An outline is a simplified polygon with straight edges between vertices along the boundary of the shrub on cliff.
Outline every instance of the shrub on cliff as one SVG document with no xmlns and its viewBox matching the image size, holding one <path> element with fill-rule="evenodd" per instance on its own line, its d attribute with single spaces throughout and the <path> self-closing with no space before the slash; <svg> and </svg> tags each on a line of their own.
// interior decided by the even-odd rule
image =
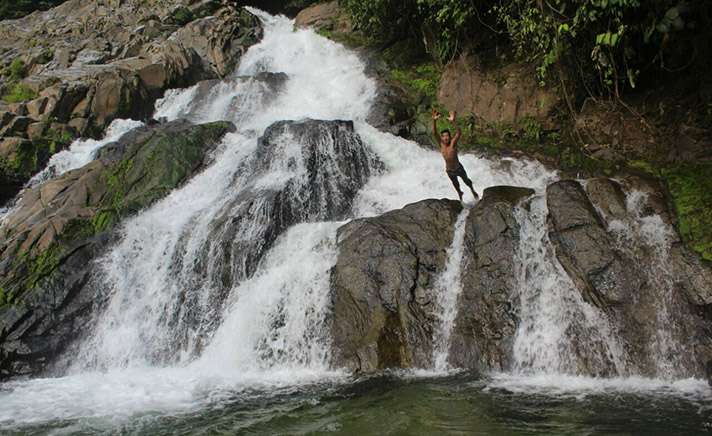
<svg viewBox="0 0 712 436">
<path fill-rule="evenodd" d="M 2 0 L 0 3 L 0 20 L 13 19 L 20 18 L 25 16 L 36 10 L 47 10 L 65 2 L 67 0 L 43 0 L 39 1 L 29 0 L 16 0 L 12 1 L 8 0 Z"/>
</svg>

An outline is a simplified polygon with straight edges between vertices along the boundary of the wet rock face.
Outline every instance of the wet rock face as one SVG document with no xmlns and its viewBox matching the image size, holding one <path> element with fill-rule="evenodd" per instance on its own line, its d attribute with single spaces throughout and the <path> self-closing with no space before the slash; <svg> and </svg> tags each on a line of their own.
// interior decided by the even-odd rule
<svg viewBox="0 0 712 436">
<path fill-rule="evenodd" d="M 711 269 L 683 244 L 670 225 L 672 219 L 657 185 L 631 177 L 621 183 L 607 179 L 589 180 L 585 188 L 577 181 L 558 181 L 547 188 L 548 222 L 547 250 L 563 268 L 566 284 L 556 292 L 566 292 L 561 304 L 575 304 L 578 315 L 567 318 L 563 327 L 566 337 L 557 346 L 562 371 L 593 376 L 638 375 L 657 377 L 706 377 L 712 353 Z M 338 242 L 340 253 L 331 275 L 333 352 L 333 365 L 353 371 L 371 371 L 395 367 L 433 368 L 433 351 L 439 332 L 440 310 L 433 286 L 443 270 L 460 208 L 457 203 L 443 200 L 425 200 L 378 217 L 356 220 L 339 229 Z M 521 275 L 523 233 L 521 229 L 533 191 L 525 188 L 495 187 L 486 189 L 482 200 L 470 210 L 465 226 L 464 249 L 460 273 L 461 288 L 449 344 L 448 362 L 451 366 L 481 371 L 507 371 L 541 364 L 517 354 L 513 344 L 523 324 L 522 280 L 530 279 Z M 555 292 L 544 284 L 540 292 Z"/>
<path fill-rule="evenodd" d="M 464 258 L 461 279 L 462 287 L 449 356 L 449 361 L 453 366 L 487 371 L 492 370 L 500 371 L 510 369 L 512 360 L 512 341 L 518 325 L 516 310 L 518 302 L 518 254 L 520 239 L 520 226 L 513 211 L 515 207 L 535 192 L 531 189 L 500 186 L 486 189 L 482 200 L 469 215 L 466 225 Z"/>
<path fill-rule="evenodd" d="M 220 254 L 211 261 L 218 265 L 223 283 L 232 283 L 251 276 L 260 260 L 281 233 L 291 225 L 302 222 L 339 220 L 345 218 L 350 211 L 354 197 L 371 175 L 372 168 L 379 168 L 376 158 L 364 145 L 354 131 L 352 121 L 303 120 L 299 121 L 280 121 L 269 126 L 259 140 L 254 160 L 247 162 L 242 182 L 247 186 L 240 195 L 228 202 L 211 224 L 212 233 L 220 248 L 212 251 Z"/>
<path fill-rule="evenodd" d="M 670 226 L 673 221 L 660 187 L 649 181 L 633 177 L 623 180 L 627 194 L 620 183 L 607 179 L 595 179 L 587 182 L 585 190 L 577 181 L 560 181 L 547 188 L 547 202 L 549 209 L 549 236 L 555 247 L 557 259 L 565 269 L 586 301 L 595 306 L 614 329 L 625 353 L 626 371 L 651 376 L 668 376 L 673 373 L 704 377 L 712 338 L 709 297 L 712 290 L 711 270 L 680 239 Z"/>
<path fill-rule="evenodd" d="M 602 308 L 631 301 L 632 296 L 644 285 L 644 279 L 634 271 L 625 270 L 628 259 L 623 258 L 615 248 L 615 242 L 580 184 L 574 181 L 561 181 L 547 187 L 547 204 L 549 209 L 550 237 L 558 248 L 559 260 L 580 289 L 585 289 L 586 300 Z"/>
<path fill-rule="evenodd" d="M 0 285 L 4 302 L 0 309 L 0 379 L 10 376 L 39 374 L 68 343 L 79 336 L 98 301 L 96 287 L 84 287 L 91 274 L 92 262 L 115 236 L 112 229 L 116 222 L 164 196 L 188 179 L 205 165 L 209 152 L 215 148 L 224 134 L 233 128 L 232 123 L 218 122 L 196 126 L 180 121 L 139 128 L 103 148 L 99 158 L 86 166 L 66 173 L 34 189 L 28 189 L 12 214 L 4 220 L 0 229 Z"/>
<path fill-rule="evenodd" d="M 21 59 L 25 64 L 24 75 L 19 84 L 26 89 L 24 101 L 12 104 L 0 103 L 0 156 L 6 159 L 0 166 L 0 178 L 11 182 L 0 191 L 0 203 L 12 198 L 32 175 L 43 167 L 49 157 L 69 144 L 73 138 L 98 135 L 115 118 L 147 119 L 151 115 L 155 101 L 169 88 L 190 86 L 202 80 L 224 77 L 233 70 L 244 52 L 262 38 L 262 29 L 257 17 L 228 1 L 215 1 L 190 4 L 184 1 L 145 2 L 138 0 L 104 2 L 100 5 L 87 0 L 71 0 L 46 12 L 37 12 L 18 20 L 0 22 L 0 36 L 4 49 L 0 53 L 0 70 Z M 22 138 L 25 142 L 22 151 L 14 138 Z M 0 82 L 4 94 L 9 88 Z"/>
<path fill-rule="evenodd" d="M 351 371 L 369 371 L 397 367 L 427 367 L 432 364 L 433 334 L 436 319 L 433 286 L 446 261 L 446 249 L 451 243 L 456 219 L 461 210 L 461 203 L 451 200 L 425 200 L 377 217 L 356 220 L 339 228 L 337 238 L 340 253 L 331 275 L 332 301 L 332 330 L 334 345 L 333 366 L 347 368 Z"/>
</svg>

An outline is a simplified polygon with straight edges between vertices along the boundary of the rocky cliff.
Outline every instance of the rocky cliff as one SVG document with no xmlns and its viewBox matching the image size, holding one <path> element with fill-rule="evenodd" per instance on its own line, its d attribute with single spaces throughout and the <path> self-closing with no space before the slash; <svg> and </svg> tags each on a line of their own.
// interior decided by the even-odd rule
<svg viewBox="0 0 712 436">
<path fill-rule="evenodd" d="M 654 233 L 647 238 L 632 227 L 649 219 L 672 219 L 658 187 L 635 177 L 621 183 L 608 179 L 592 179 L 585 186 L 574 180 L 559 181 L 547 187 L 548 232 L 535 237 L 548 240 L 540 251 L 550 247 L 572 284 L 561 302 L 583 300 L 584 312 L 593 309 L 596 314 L 570 318 L 563 327 L 568 338 L 560 353 L 570 360 L 553 369 L 575 374 L 600 375 L 690 376 L 703 377 L 712 361 L 710 350 L 712 343 L 712 270 L 673 234 L 660 246 Z M 450 246 L 460 204 L 447 200 L 425 200 L 378 217 L 353 221 L 338 230 L 339 258 L 332 272 L 333 365 L 361 372 L 398 367 L 432 368 L 439 324 L 435 282 L 443 271 L 446 250 Z M 527 299 L 535 299 L 525 289 L 537 287 L 535 271 L 523 270 L 523 219 L 527 219 L 533 190 L 503 186 L 487 188 L 481 201 L 470 210 L 465 226 L 464 253 L 459 272 L 461 290 L 458 296 L 454 326 L 451 333 L 448 360 L 451 365 L 483 372 L 537 369 L 537 359 L 518 351 L 514 344 L 525 315 Z M 608 328 L 617 347 L 609 348 L 599 336 Z M 636 197 L 646 199 L 642 211 L 632 204 Z M 573 309 L 561 306 L 562 314 Z M 586 325 L 585 317 L 597 320 Z"/>
<path fill-rule="evenodd" d="M 102 1 L 70 0 L 48 11 L 34 13 L 21 19 L 0 22 L 0 39 L 4 42 L 0 52 L 0 67 L 4 72 L 0 85 L 0 181 L 0 203 L 12 198 L 33 173 L 43 168 L 49 157 L 77 137 L 99 135 L 107 124 L 116 117 L 142 119 L 150 116 L 155 101 L 168 88 L 190 86 L 203 79 L 222 78 L 231 72 L 246 49 L 261 38 L 262 29 L 256 17 L 226 1 L 205 1 L 198 3 L 178 0 L 158 2 L 106 0 Z"/>
</svg>

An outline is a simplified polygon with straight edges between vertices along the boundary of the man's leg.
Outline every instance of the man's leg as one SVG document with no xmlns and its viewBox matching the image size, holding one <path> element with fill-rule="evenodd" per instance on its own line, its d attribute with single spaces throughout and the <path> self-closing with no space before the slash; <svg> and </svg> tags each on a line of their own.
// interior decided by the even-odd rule
<svg viewBox="0 0 712 436">
<path fill-rule="evenodd" d="M 447 174 L 455 188 L 458 193 L 458 195 L 461 202 L 463 193 L 460 188 L 457 175 L 454 175 L 449 172 Z"/>
<path fill-rule="evenodd" d="M 473 183 L 469 178 L 463 166 L 462 169 L 461 177 L 462 177 L 465 183 L 470 189 L 475 199 L 479 199 L 479 195 L 476 192 L 473 187 Z"/>
</svg>

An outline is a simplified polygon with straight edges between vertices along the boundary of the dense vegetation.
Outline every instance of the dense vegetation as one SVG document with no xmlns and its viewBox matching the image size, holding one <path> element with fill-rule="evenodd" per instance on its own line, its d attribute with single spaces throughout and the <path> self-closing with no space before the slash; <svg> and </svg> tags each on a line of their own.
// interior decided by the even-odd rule
<svg viewBox="0 0 712 436">
<path fill-rule="evenodd" d="M 686 72 L 701 79 L 710 77 L 712 32 L 708 31 L 707 24 L 712 18 L 712 2 L 691 3 L 684 0 L 374 0 L 339 0 L 349 11 L 358 26 L 374 38 L 382 40 L 400 40 L 406 38 L 424 42 L 424 48 L 442 63 L 463 52 L 488 50 L 533 64 L 540 81 L 565 81 L 569 90 L 598 96 L 609 94 L 619 96 L 624 90 L 633 88 L 642 80 L 653 80 L 667 73 Z"/>
<path fill-rule="evenodd" d="M 34 0 L 0 0 L 0 20 L 21 18 L 36 10 L 47 10 L 65 2 L 67 0 L 42 0 L 38 1 Z"/>
<path fill-rule="evenodd" d="M 650 174 L 666 183 L 674 199 L 683 237 L 704 258 L 712 261 L 712 215 L 709 210 L 712 198 L 708 180 L 712 180 L 712 162 L 670 162 L 664 152 L 653 155 L 642 149 L 625 160 L 605 161 L 592 157 L 587 148 L 591 139 L 572 128 L 586 98 L 614 103 L 611 107 L 638 118 L 650 129 L 651 141 L 674 142 L 680 124 L 690 124 L 709 132 L 712 121 L 712 33 L 707 29 L 712 17 L 712 3 L 682 0 L 339 0 L 359 28 L 374 41 L 386 47 L 404 47 L 404 40 L 415 46 L 439 68 L 461 54 L 476 54 L 485 67 L 496 67 L 509 61 L 520 61 L 532 66 L 532 73 L 542 85 L 552 85 L 561 91 L 563 105 L 557 111 L 560 128 L 548 134 L 536 120 L 522 119 L 517 128 L 507 123 L 480 124 L 470 114 L 464 114 L 461 125 L 476 132 L 474 146 L 508 147 L 526 151 L 528 147 L 555 158 L 562 170 L 611 173 L 621 168 L 642 167 Z M 396 62 L 392 66 L 405 82 L 418 82 L 399 72 L 403 67 Z M 409 68 L 410 75 L 426 69 L 422 63 Z"/>
</svg>

